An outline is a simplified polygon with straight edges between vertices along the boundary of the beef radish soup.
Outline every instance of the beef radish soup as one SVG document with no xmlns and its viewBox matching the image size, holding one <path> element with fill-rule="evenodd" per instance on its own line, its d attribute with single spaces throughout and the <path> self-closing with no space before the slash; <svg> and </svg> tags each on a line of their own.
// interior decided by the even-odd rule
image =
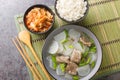
<svg viewBox="0 0 120 80">
<path fill-rule="evenodd" d="M 52 40 L 49 46 L 48 47 L 48 51 L 46 51 L 50 54 L 46 57 L 49 63 L 49 67 L 55 71 L 57 75 L 62 76 L 64 76 L 66 80 L 77 80 L 82 78 L 88 75 L 92 70 L 95 66 L 97 58 L 97 49 L 93 39 L 89 37 L 86 33 L 78 31 L 74 29 L 70 29 L 68 30 L 64 29 L 63 31 L 55 35 Z"/>
</svg>

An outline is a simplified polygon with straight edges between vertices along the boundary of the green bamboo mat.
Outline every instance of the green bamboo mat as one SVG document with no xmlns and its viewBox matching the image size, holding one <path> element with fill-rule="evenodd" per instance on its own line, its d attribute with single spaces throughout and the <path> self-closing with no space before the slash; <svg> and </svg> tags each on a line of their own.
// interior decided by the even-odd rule
<svg viewBox="0 0 120 80">
<path fill-rule="evenodd" d="M 83 26 L 92 31 L 96 36 L 100 42 L 102 47 L 103 52 L 103 56 L 102 63 L 100 67 L 100 68 L 96 74 L 92 79 L 93 80 L 95 80 L 100 77 L 112 74 L 112 73 L 120 71 L 120 37 L 120 9 L 119 11 L 120 5 L 119 6 L 120 0 L 88 0 L 89 4 L 89 11 L 87 16 L 83 21 L 78 24 L 79 25 Z M 41 59 L 41 51 L 46 38 L 47 34 L 43 35 L 37 35 L 31 34 L 32 36 L 32 44 L 35 50 Z M 19 32 L 25 29 L 23 23 L 23 14 L 18 14 L 20 15 L 15 16 L 16 28 L 17 26 L 18 32 Z M 54 28 L 57 28 L 67 23 L 64 22 L 56 16 L 55 18 L 56 18 L 54 26 Z M 35 59 L 34 58 L 31 54 L 30 50 L 24 45 L 26 50 L 29 54 L 33 62 L 36 63 Z M 42 74 L 42 72 L 40 68 L 39 68 L 37 64 L 36 65 L 37 67 Z M 43 73 L 42 76 L 44 76 L 44 80 L 47 80 Z M 30 72 L 31 80 L 32 80 L 32 75 L 30 71 L 28 72 Z"/>
</svg>

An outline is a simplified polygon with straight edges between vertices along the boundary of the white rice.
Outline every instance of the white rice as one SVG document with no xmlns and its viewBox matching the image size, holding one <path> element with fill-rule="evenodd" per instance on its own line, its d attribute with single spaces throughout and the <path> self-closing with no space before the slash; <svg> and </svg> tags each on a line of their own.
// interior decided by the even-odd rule
<svg viewBox="0 0 120 80">
<path fill-rule="evenodd" d="M 56 6 L 57 12 L 59 13 L 60 17 L 61 17 L 68 21 L 75 21 L 79 19 L 84 16 L 84 14 L 86 11 L 87 7 L 85 6 L 87 6 L 87 2 L 83 0 L 58 0 Z"/>
</svg>

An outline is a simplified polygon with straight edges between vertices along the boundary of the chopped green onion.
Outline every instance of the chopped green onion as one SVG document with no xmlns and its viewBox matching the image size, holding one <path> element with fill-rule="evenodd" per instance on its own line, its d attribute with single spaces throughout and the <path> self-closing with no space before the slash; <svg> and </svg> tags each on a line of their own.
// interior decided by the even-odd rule
<svg viewBox="0 0 120 80">
<path fill-rule="evenodd" d="M 66 33 L 66 39 L 68 36 L 68 30 L 64 29 L 65 35 Z"/>
<path fill-rule="evenodd" d="M 62 40 L 61 41 L 62 44 L 67 42 L 68 41 L 67 37 L 68 39 L 68 32 L 65 28 L 64 32 L 66 36 L 66 39 Z"/>
<path fill-rule="evenodd" d="M 76 76 L 71 77 L 74 79 L 72 80 L 79 80 L 79 77 L 75 75 Z"/>
<path fill-rule="evenodd" d="M 90 39 L 90 41 L 93 45 L 94 44 L 94 40 L 92 39 Z"/>
<path fill-rule="evenodd" d="M 53 68 L 56 69 L 57 68 L 57 64 L 56 57 L 57 56 L 51 55 L 51 57 L 53 64 Z"/>
<path fill-rule="evenodd" d="M 80 62 L 80 63 L 84 63 L 86 60 L 83 56 Z"/>
<path fill-rule="evenodd" d="M 65 45 L 64 44 L 63 47 L 65 51 L 66 49 Z"/>
<path fill-rule="evenodd" d="M 96 44 L 92 44 L 89 49 L 89 52 L 95 53 L 97 50 L 96 46 L 94 45 Z"/>
<path fill-rule="evenodd" d="M 75 47 L 73 45 L 69 45 L 69 48 L 73 49 Z"/>
<path fill-rule="evenodd" d="M 82 42 L 80 40 L 79 43 L 80 44 L 83 49 L 84 47 L 84 46 Z"/>
<path fill-rule="evenodd" d="M 65 70 L 65 66 L 67 66 L 63 63 L 64 64 L 60 64 L 60 67 L 63 73 Z"/>
<path fill-rule="evenodd" d="M 65 39 L 61 41 L 62 44 L 66 43 L 68 40 L 69 39 Z"/>
<path fill-rule="evenodd" d="M 80 67 L 86 65 L 86 63 L 80 63 L 79 65 Z"/>
<path fill-rule="evenodd" d="M 95 65 L 95 61 L 94 60 L 91 64 L 91 66 L 93 69 Z"/>
<path fill-rule="evenodd" d="M 86 64 L 89 64 L 91 60 L 90 56 L 87 60 Z"/>
<path fill-rule="evenodd" d="M 80 67 L 86 65 L 86 59 L 84 58 L 82 58 L 79 64 Z"/>
<path fill-rule="evenodd" d="M 80 67 L 90 63 L 91 59 L 90 57 L 86 59 L 84 58 L 83 57 L 79 64 Z"/>
<path fill-rule="evenodd" d="M 89 52 L 87 50 L 83 55 L 83 57 L 87 57 L 87 56 Z"/>
</svg>

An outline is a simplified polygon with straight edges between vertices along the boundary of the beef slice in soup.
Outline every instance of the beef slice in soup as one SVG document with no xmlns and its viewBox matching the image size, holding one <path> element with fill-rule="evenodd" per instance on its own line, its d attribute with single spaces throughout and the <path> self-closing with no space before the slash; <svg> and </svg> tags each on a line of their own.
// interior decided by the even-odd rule
<svg viewBox="0 0 120 80">
<path fill-rule="evenodd" d="M 56 56 L 56 61 L 59 63 L 68 63 L 69 61 L 69 56 Z"/>
<path fill-rule="evenodd" d="M 76 63 L 70 62 L 69 62 L 66 67 L 66 72 L 72 75 L 76 75 L 77 74 L 77 70 L 78 66 Z"/>
<path fill-rule="evenodd" d="M 90 47 L 92 43 L 90 41 L 88 37 L 84 36 L 82 36 L 81 38 L 80 36 L 80 41 L 85 45 L 89 47 Z"/>
<path fill-rule="evenodd" d="M 71 55 L 70 59 L 72 62 L 79 63 L 81 59 L 82 55 L 80 51 L 76 49 L 74 49 Z"/>
</svg>

